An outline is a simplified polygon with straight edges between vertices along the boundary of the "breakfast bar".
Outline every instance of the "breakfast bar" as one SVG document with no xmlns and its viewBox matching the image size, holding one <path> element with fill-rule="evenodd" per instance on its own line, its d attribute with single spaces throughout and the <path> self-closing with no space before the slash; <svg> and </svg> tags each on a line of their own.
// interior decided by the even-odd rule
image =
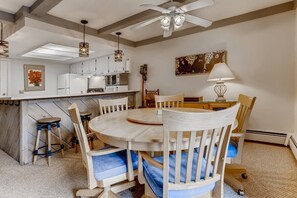
<svg viewBox="0 0 297 198">
<path fill-rule="evenodd" d="M 129 102 L 129 106 L 135 106 L 136 102 L 136 93 L 139 91 L 126 91 L 122 92 L 105 92 L 70 95 L 27 97 L 9 97 L 0 99 L 0 122 L 1 126 L 0 135 L 0 148 L 3 150 L 16 160 L 22 165 L 24 165 L 32 162 L 34 148 L 36 137 L 36 120 L 47 117 L 61 117 L 61 131 L 63 143 L 66 149 L 71 147 L 71 141 L 74 134 L 73 124 L 72 123 L 67 109 L 72 103 L 76 103 L 81 112 L 91 112 L 93 117 L 99 116 L 98 100 L 99 98 L 106 99 L 111 99 L 124 97 L 128 97 Z M 41 140 L 40 144 L 41 146 L 45 145 L 46 136 L 41 136 Z M 52 138 L 52 143 L 58 143 L 58 134 L 56 138 Z M 55 135 L 59 133 L 53 131 Z"/>
</svg>

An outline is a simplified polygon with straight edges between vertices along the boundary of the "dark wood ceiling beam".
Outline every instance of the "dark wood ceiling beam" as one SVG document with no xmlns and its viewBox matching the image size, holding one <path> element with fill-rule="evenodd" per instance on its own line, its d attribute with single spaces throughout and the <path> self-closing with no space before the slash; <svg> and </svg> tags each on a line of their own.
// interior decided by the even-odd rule
<svg viewBox="0 0 297 198">
<path fill-rule="evenodd" d="M 3 23 L 14 23 L 14 19 L 15 15 L 13 14 L 2 11 L 0 11 L 0 21 Z"/>
<path fill-rule="evenodd" d="M 135 46 L 137 47 L 147 45 L 154 43 L 168 40 L 188 35 L 197 33 L 214 29 L 226 26 L 235 24 L 252 20 L 277 14 L 288 11 L 294 10 L 294 1 L 290 1 L 290 2 L 285 3 L 267 8 L 240 15 L 221 20 L 213 22 L 213 23 L 210 27 L 206 28 L 200 27 L 202 26 L 197 26 L 178 31 L 174 32 L 171 37 L 165 38 L 162 37 L 164 36 L 159 36 L 151 38 L 136 42 Z"/>
<path fill-rule="evenodd" d="M 53 8 L 63 0 L 37 0 L 30 8 L 29 12 L 34 15 L 41 17 L 45 15 Z"/>
<path fill-rule="evenodd" d="M 126 18 L 112 24 L 99 29 L 98 30 L 98 34 L 109 34 L 118 30 L 120 30 L 133 25 L 144 21 L 152 18 L 160 16 L 160 12 L 158 12 L 151 10 L 147 10 L 142 12 Z M 176 0 L 182 4 L 183 5 L 191 3 L 198 0 Z M 159 5 L 160 7 L 164 6 L 169 2 Z"/>
</svg>

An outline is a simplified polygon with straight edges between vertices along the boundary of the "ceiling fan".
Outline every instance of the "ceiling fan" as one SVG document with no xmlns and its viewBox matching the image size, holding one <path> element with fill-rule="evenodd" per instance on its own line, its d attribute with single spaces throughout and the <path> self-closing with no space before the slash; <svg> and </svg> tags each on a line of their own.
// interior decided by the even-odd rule
<svg viewBox="0 0 297 198">
<path fill-rule="evenodd" d="M 209 6 L 214 4 L 214 0 L 198 0 L 194 2 L 184 5 L 180 6 L 180 2 L 174 2 L 171 0 L 171 2 L 167 4 L 169 8 L 165 8 L 158 6 L 150 4 L 143 4 L 139 6 L 158 11 L 162 13 L 162 15 L 142 22 L 132 27 L 131 29 L 139 29 L 150 24 L 159 20 L 161 24 L 161 28 L 164 30 L 163 37 L 167 37 L 171 36 L 173 31 L 182 27 L 185 21 L 190 22 L 190 23 L 204 27 L 208 27 L 213 23 L 210 21 L 202 18 L 187 14 L 187 12 L 197 9 Z"/>
</svg>

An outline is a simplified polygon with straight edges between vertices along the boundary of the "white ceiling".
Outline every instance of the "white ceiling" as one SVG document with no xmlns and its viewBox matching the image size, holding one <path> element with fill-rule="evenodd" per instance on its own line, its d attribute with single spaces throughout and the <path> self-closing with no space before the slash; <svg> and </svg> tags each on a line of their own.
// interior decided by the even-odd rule
<svg viewBox="0 0 297 198">
<path fill-rule="evenodd" d="M 6 12 L 14 14 L 23 6 L 31 7 L 30 6 L 37 0 L 0 0 L 0 10 Z"/>
<path fill-rule="evenodd" d="M 81 19 L 85 19 L 89 21 L 88 26 L 93 28 L 98 29 L 118 21 L 125 18 L 146 10 L 139 5 L 147 3 L 154 4 L 160 4 L 165 2 L 168 0 L 99 0 L 64 0 L 60 3 L 49 12 L 49 14 L 75 22 L 79 23 Z"/>
<path fill-rule="evenodd" d="M 87 26 L 97 29 L 101 28 L 145 10 L 145 9 L 139 6 L 142 4 L 151 4 L 158 5 L 167 1 L 165 0 L 100 0 L 102 1 L 94 0 L 64 0 L 51 10 L 49 14 L 75 22 L 79 23 L 81 19 L 86 19 L 90 22 Z M 190 14 L 204 18 L 213 21 L 215 21 L 231 17 L 246 13 L 287 2 L 292 0 L 218 0 L 214 0 L 215 4 L 211 6 L 189 12 Z M 161 35 L 163 34 L 158 21 L 148 26 L 137 30 L 133 30 L 129 27 L 118 31 L 123 32 L 121 37 L 133 41 L 138 41 Z M 185 27 L 190 27 L 194 25 L 189 24 Z"/>
<path fill-rule="evenodd" d="M 87 26 L 98 29 L 143 11 L 145 9 L 139 6 L 146 3 L 158 5 L 167 1 L 165 0 L 79 0 L 64 0 L 48 12 L 49 14 L 75 22 L 79 23 L 81 19 L 86 19 L 90 22 Z M 82 38 L 82 33 L 73 31 L 63 28 L 36 21 L 32 19 L 26 19 L 25 27 L 16 32 L 8 38 L 10 50 L 10 57 L 15 58 L 20 58 L 23 54 L 48 43 L 53 43 L 72 47 L 76 47 Z M 190 14 L 214 21 L 219 20 L 273 6 L 291 1 L 292 0 L 215 0 L 215 5 L 189 12 Z M 123 33 L 121 37 L 134 41 L 139 41 L 164 34 L 158 21 L 141 29 L 133 30 L 129 27 L 119 30 Z M 116 47 L 116 43 L 87 35 L 86 40 L 90 43 L 91 49 L 95 51 L 94 56 L 99 56 L 113 53 Z M 11 13 L 16 13 L 22 5 L 30 7 L 36 0 L 0 0 L 0 10 Z M 186 23 L 182 29 L 193 26 L 194 25 Z M 80 57 L 67 62 L 66 63 L 80 61 Z"/>
</svg>

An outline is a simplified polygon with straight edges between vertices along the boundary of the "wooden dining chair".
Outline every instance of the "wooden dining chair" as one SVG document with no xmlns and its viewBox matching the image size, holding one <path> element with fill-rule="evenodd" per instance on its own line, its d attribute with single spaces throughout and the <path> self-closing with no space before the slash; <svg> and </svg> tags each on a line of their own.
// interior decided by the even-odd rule
<svg viewBox="0 0 297 198">
<path fill-rule="evenodd" d="M 166 95 L 168 96 L 160 95 L 155 95 L 155 107 L 158 109 L 164 108 L 168 108 L 183 107 L 184 100 L 184 96 L 183 94 L 179 94 L 177 95 Z"/>
<path fill-rule="evenodd" d="M 170 197 L 190 197 L 209 196 L 213 193 L 214 197 L 223 197 L 223 183 L 226 154 L 232 130 L 239 104 L 228 109 L 216 112 L 188 112 L 176 111 L 168 109 L 163 110 L 163 152 L 163 156 L 151 158 L 147 153 L 139 152 L 138 177 L 140 182 L 145 184 L 145 197 L 161 197 L 165 198 Z M 213 157 L 215 145 L 217 144 L 215 156 Z M 176 154 L 169 154 L 173 149 Z"/>
<path fill-rule="evenodd" d="M 68 108 L 69 113 L 75 129 L 78 139 L 79 139 L 83 163 L 87 170 L 88 189 L 81 189 L 76 192 L 76 197 L 87 196 L 96 196 L 100 193 L 99 197 L 105 198 L 106 197 L 116 197 L 115 193 L 117 193 L 123 190 L 133 187 L 135 184 L 133 175 L 137 173 L 137 155 L 133 152 L 124 149 L 111 147 L 107 147 L 96 151 L 93 150 L 91 151 L 89 146 L 87 137 L 81 120 L 79 111 L 75 103 Z M 125 181 L 128 182 L 121 183 Z"/>
<path fill-rule="evenodd" d="M 99 100 L 100 115 L 103 115 L 108 113 L 112 113 L 112 112 L 128 110 L 128 97 L 123 97 L 125 98 L 111 99 L 99 99 L 98 102 Z"/>
<path fill-rule="evenodd" d="M 155 107 L 155 95 L 159 95 L 160 94 L 159 89 L 153 90 L 149 90 L 145 89 L 145 101 L 146 107 Z"/>
<path fill-rule="evenodd" d="M 238 175 L 247 180 L 247 171 L 245 167 L 241 163 L 241 157 L 244 143 L 244 139 L 246 130 L 246 124 L 248 120 L 256 100 L 256 97 L 251 98 L 248 96 L 240 94 L 238 100 L 238 102 L 240 105 L 236 118 L 238 122 L 238 127 L 232 132 L 231 140 L 229 144 L 227 157 L 231 160 L 231 164 L 226 164 L 225 182 L 229 185 L 240 195 L 244 195 L 244 188 L 241 182 L 237 178 Z"/>
</svg>

